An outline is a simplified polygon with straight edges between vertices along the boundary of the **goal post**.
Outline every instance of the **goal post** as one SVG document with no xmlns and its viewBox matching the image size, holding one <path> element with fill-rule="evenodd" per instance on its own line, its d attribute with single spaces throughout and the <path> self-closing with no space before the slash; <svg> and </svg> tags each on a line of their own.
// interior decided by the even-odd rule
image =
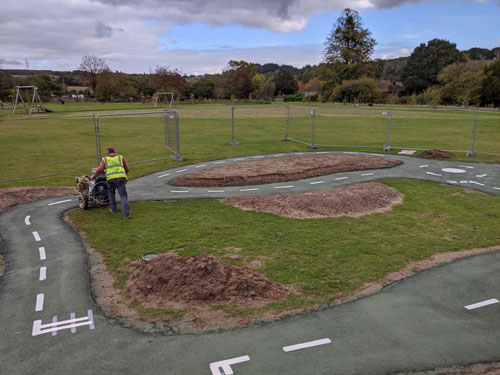
<svg viewBox="0 0 500 375">
<path fill-rule="evenodd" d="M 174 93 L 172 92 L 157 92 L 155 95 L 154 104 L 155 102 L 155 109 L 159 104 L 161 107 L 162 102 L 161 98 L 165 97 L 167 102 L 169 106 L 171 109 L 174 102 Z"/>
</svg>

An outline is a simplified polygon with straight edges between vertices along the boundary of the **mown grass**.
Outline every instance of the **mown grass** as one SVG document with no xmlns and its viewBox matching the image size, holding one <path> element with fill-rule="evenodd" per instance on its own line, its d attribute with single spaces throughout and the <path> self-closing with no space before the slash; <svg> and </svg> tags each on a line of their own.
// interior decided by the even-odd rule
<svg viewBox="0 0 500 375">
<path fill-rule="evenodd" d="M 395 188 L 404 194 L 404 203 L 396 206 L 389 212 L 369 215 L 361 218 L 291 219 L 275 215 L 237 209 L 214 200 L 201 200 L 131 203 L 132 220 L 125 222 L 118 217 L 109 215 L 106 209 L 75 210 L 70 213 L 71 218 L 86 235 L 86 240 L 103 254 L 106 264 L 115 277 L 117 287 L 122 288 L 130 272 L 128 265 L 143 254 L 150 252 L 162 253 L 171 249 L 178 249 L 179 254 L 185 256 L 209 253 L 219 256 L 228 264 L 242 265 L 257 259 L 264 265 L 259 271 L 272 280 L 297 287 L 301 294 L 259 309 L 242 309 L 230 304 L 213 306 L 231 314 L 257 315 L 266 311 L 278 312 L 292 310 L 329 302 L 342 294 L 350 294 L 366 283 L 381 280 L 387 273 L 400 270 L 410 262 L 425 259 L 436 253 L 498 245 L 500 241 L 500 205 L 497 197 L 424 181 L 400 180 L 385 180 L 384 183 Z M 231 248 L 240 248 L 241 261 L 231 258 Z"/>
</svg>

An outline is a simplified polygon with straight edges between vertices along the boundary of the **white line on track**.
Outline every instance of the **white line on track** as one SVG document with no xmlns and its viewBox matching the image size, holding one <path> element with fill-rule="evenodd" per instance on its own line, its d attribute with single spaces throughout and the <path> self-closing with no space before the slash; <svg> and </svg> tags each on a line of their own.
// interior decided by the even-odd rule
<svg viewBox="0 0 500 375">
<path fill-rule="evenodd" d="M 164 174 L 157 177 L 159 178 L 162 178 L 170 175 L 170 173 L 166 173 L 168 174 Z"/>
<path fill-rule="evenodd" d="M 348 177 L 338 177 L 340 178 L 335 178 L 335 180 L 341 180 L 348 179 Z"/>
<path fill-rule="evenodd" d="M 386 155 L 378 154 L 377 154 L 372 153 L 368 155 L 375 156 L 384 156 Z"/>
<path fill-rule="evenodd" d="M 206 164 L 201 164 L 203 165 L 199 165 L 194 168 L 201 168 L 206 166 Z"/>
<path fill-rule="evenodd" d="M 440 174 L 435 173 L 431 172 L 426 172 L 426 174 L 436 176 L 442 177 L 442 175 Z"/>
<path fill-rule="evenodd" d="M 264 158 L 264 156 L 253 156 L 253 159 L 259 159 Z"/>
<path fill-rule="evenodd" d="M 322 345 L 329 344 L 332 342 L 329 338 L 324 338 L 326 339 L 322 339 L 308 342 L 289 346 L 283 347 L 283 351 L 288 352 L 309 348 Z"/>
<path fill-rule="evenodd" d="M 55 202 L 48 204 L 48 206 L 51 206 L 64 203 L 70 202 L 73 200 L 71 199 L 66 199 L 68 200 L 64 200 Z"/>
<path fill-rule="evenodd" d="M 172 193 L 189 193 L 189 191 L 173 190 L 175 191 L 169 191 Z"/>
<path fill-rule="evenodd" d="M 53 324 L 57 324 L 57 315 L 53 316 L 52 322 Z M 57 331 L 58 330 L 54 331 L 50 334 L 52 334 L 52 336 L 56 336 L 57 335 Z"/>
<path fill-rule="evenodd" d="M 361 174 L 361 176 L 370 176 L 375 174 L 373 173 L 364 173 L 366 174 Z"/>
<path fill-rule="evenodd" d="M 457 184 L 458 182 L 453 180 L 449 180 L 445 182 L 452 184 Z"/>
<path fill-rule="evenodd" d="M 244 362 L 250 361 L 250 357 L 247 355 L 239 357 L 225 360 L 216 362 L 210 363 L 210 369 L 212 373 L 212 375 L 230 375 L 234 374 L 232 370 L 231 365 L 232 365 Z M 222 369 L 223 373 L 221 373 L 220 369 Z"/>
<path fill-rule="evenodd" d="M 301 152 L 297 152 L 293 154 L 297 155 L 302 155 L 305 153 Z"/>
<path fill-rule="evenodd" d="M 475 184 L 481 186 L 485 186 L 485 184 L 470 180 L 469 179 L 469 183 Z"/>
<path fill-rule="evenodd" d="M 466 180 L 462 180 L 461 179 L 460 184 L 468 184 L 468 181 Z"/>
<path fill-rule="evenodd" d="M 329 152 L 323 151 L 318 151 L 320 152 L 316 152 L 316 154 L 326 154 Z"/>
<path fill-rule="evenodd" d="M 276 154 L 272 156 L 276 157 L 279 157 L 285 155 L 283 154 Z"/>
<path fill-rule="evenodd" d="M 500 190 L 500 187 L 493 187 L 493 189 Z"/>
<path fill-rule="evenodd" d="M 295 186 L 291 185 L 286 185 L 288 186 L 279 186 L 273 187 L 276 189 L 281 189 L 292 188 Z"/>
<path fill-rule="evenodd" d="M 40 260 L 44 260 L 46 259 L 46 255 L 45 248 L 43 247 L 39 247 L 39 250 Z"/>
<path fill-rule="evenodd" d="M 256 188 L 248 188 L 246 189 L 240 189 L 241 192 L 252 191 L 257 191 L 260 189 Z"/>
<path fill-rule="evenodd" d="M 349 154 L 356 155 L 360 154 L 357 152 L 343 152 L 345 154 Z"/>
<path fill-rule="evenodd" d="M 30 217 L 32 216 L 27 215 L 29 216 L 26 216 L 24 221 L 27 226 L 31 225 L 30 221 Z"/>
<path fill-rule="evenodd" d="M 42 241 L 41 240 L 40 236 L 37 231 L 36 231 L 32 232 L 32 233 L 35 239 L 35 241 L 40 242 L 38 241 Z"/>
<path fill-rule="evenodd" d="M 43 281 L 46 280 L 46 267 L 40 267 L 40 270 L 39 281 Z"/>
<path fill-rule="evenodd" d="M 224 190 L 209 190 L 206 192 L 211 193 L 224 193 Z"/>
<path fill-rule="evenodd" d="M 494 304 L 499 303 L 500 301 L 496 299 L 491 299 L 465 306 L 464 307 L 465 309 L 470 310 L 476 309 L 482 307 Z"/>
<path fill-rule="evenodd" d="M 318 181 L 314 182 L 311 182 L 310 185 L 321 184 L 325 182 L 323 181 Z"/>
<path fill-rule="evenodd" d="M 486 177 L 488 175 L 486 174 L 482 174 L 480 175 L 476 175 L 477 179 L 478 178 Z"/>
<path fill-rule="evenodd" d="M 44 302 L 44 295 L 43 293 L 39 293 L 36 298 L 36 302 L 35 311 L 38 312 L 43 310 Z"/>
<path fill-rule="evenodd" d="M 473 169 L 475 168 L 471 166 L 459 165 L 457 166 L 459 167 L 471 169 Z"/>
<path fill-rule="evenodd" d="M 176 171 L 176 173 L 179 173 L 184 172 L 189 170 L 187 169 L 184 169 Z"/>
<path fill-rule="evenodd" d="M 418 168 L 426 168 L 430 165 L 422 165 Z"/>
<path fill-rule="evenodd" d="M 226 163 L 226 161 L 218 161 L 220 162 L 215 162 L 213 163 L 214 165 Z"/>
<path fill-rule="evenodd" d="M 70 313 L 70 318 L 71 320 L 75 320 L 76 318 L 76 314 L 73 312 Z M 74 327 L 71 327 L 71 333 L 76 333 L 76 326 L 72 326 Z"/>
<path fill-rule="evenodd" d="M 245 158 L 235 158 L 237 159 L 233 159 L 233 161 L 241 161 L 247 159 Z"/>
</svg>

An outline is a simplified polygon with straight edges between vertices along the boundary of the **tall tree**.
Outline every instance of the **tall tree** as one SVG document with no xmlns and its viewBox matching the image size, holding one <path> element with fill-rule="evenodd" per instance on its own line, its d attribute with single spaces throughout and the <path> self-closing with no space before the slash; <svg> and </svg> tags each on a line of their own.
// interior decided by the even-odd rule
<svg viewBox="0 0 500 375">
<path fill-rule="evenodd" d="M 481 105 L 492 105 L 500 107 L 500 60 L 496 60 L 495 62 L 487 66 L 484 71 L 485 76 L 482 82 L 482 92 Z"/>
<path fill-rule="evenodd" d="M 377 43 L 369 30 L 362 27 L 362 20 L 357 11 L 346 8 L 338 19 L 325 43 L 325 61 L 329 63 L 356 64 L 360 64 L 366 62 L 374 51 L 374 47 Z"/>
<path fill-rule="evenodd" d="M 99 58 L 95 56 L 86 55 L 82 57 L 82 61 L 80 65 L 80 69 L 82 72 L 82 77 L 85 83 L 89 85 L 95 95 L 98 79 L 98 77 L 102 72 L 110 70 L 108 66 L 104 59 Z"/>
<path fill-rule="evenodd" d="M 280 69 L 275 74 L 275 80 L 274 78 L 275 86 L 275 95 L 289 95 L 297 93 L 298 89 L 298 83 L 296 79 L 292 73 L 288 70 Z"/>
<path fill-rule="evenodd" d="M 157 66 L 155 72 L 151 77 L 150 84 L 154 89 L 159 90 L 174 91 L 178 94 L 181 94 L 184 90 L 184 80 L 180 73 L 177 69 L 171 69 L 167 66 Z"/>
<path fill-rule="evenodd" d="M 442 69 L 451 64 L 457 62 L 462 62 L 466 60 L 461 52 L 456 48 L 456 44 L 445 40 L 437 39 L 433 39 L 426 44 L 423 43 L 416 47 L 410 56 L 407 63 L 402 72 L 402 81 L 406 90 L 411 93 L 420 93 L 428 87 L 438 84 L 438 75 Z"/>
</svg>

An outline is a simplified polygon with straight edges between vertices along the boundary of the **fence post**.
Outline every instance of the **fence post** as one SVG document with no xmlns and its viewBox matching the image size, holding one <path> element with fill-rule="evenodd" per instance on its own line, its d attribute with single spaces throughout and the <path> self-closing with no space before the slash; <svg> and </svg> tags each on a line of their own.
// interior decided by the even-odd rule
<svg viewBox="0 0 500 375">
<path fill-rule="evenodd" d="M 240 145 L 240 142 L 236 142 L 235 139 L 234 135 L 235 133 L 234 127 L 235 113 L 235 107 L 233 107 L 231 108 L 232 116 L 232 129 L 231 142 L 225 142 L 226 145 Z"/>
<path fill-rule="evenodd" d="M 314 142 L 315 134 L 315 115 L 316 111 L 314 108 L 311 110 L 312 120 L 311 139 L 311 144 L 307 146 L 310 148 L 315 149 L 317 148 Z"/>
<path fill-rule="evenodd" d="M 95 137 L 96 145 L 97 165 L 99 167 L 100 163 L 102 157 L 101 148 L 100 138 L 99 123 L 98 117 L 97 120 L 94 112 L 93 116 L 93 120 Z"/>
<path fill-rule="evenodd" d="M 469 148 L 466 155 L 469 157 L 474 157 L 474 148 L 476 135 L 478 114 L 480 112 L 476 109 L 474 112 L 473 117 L 472 129 L 471 133 L 471 137 L 470 141 Z"/>
<path fill-rule="evenodd" d="M 289 134 L 289 128 L 290 112 L 290 108 L 287 104 L 285 107 L 286 108 L 285 131 L 285 135 L 282 141 L 290 141 Z"/>
<path fill-rule="evenodd" d="M 390 152 L 391 149 L 390 144 L 390 134 L 391 130 L 392 114 L 392 109 L 389 109 L 387 113 L 387 119 L 386 136 L 386 140 L 383 149 L 384 152 Z"/>
</svg>

